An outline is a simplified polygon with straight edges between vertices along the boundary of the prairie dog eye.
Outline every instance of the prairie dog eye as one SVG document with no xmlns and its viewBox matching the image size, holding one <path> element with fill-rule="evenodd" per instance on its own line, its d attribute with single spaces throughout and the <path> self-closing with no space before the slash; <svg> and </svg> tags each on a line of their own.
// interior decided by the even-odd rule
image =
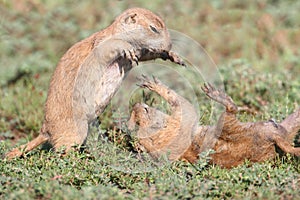
<svg viewBox="0 0 300 200">
<path fill-rule="evenodd" d="M 144 107 L 144 110 L 147 114 L 149 111 L 147 107 Z"/>
<path fill-rule="evenodd" d="M 153 26 L 151 25 L 149 26 L 151 30 L 155 33 L 159 34 L 159 31 Z"/>
</svg>

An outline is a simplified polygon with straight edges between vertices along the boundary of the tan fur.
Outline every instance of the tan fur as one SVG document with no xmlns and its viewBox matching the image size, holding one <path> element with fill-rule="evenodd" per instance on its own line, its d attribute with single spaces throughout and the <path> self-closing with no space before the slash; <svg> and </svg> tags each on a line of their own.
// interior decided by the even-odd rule
<svg viewBox="0 0 300 200">
<path fill-rule="evenodd" d="M 179 57 L 173 52 L 169 52 L 171 48 L 171 42 L 169 34 L 162 20 L 156 15 L 150 11 L 140 8 L 132 8 L 125 11 L 119 16 L 114 21 L 110 26 L 73 45 L 63 56 L 60 60 L 55 70 L 50 83 L 48 94 L 45 106 L 45 114 L 43 126 L 38 137 L 26 145 L 21 146 L 22 151 L 18 148 L 14 149 L 6 155 L 7 159 L 22 155 L 23 152 L 27 152 L 48 140 L 56 149 L 65 146 L 67 151 L 74 145 L 81 145 L 86 139 L 88 132 L 88 123 L 95 119 L 97 115 L 101 114 L 119 87 L 125 75 L 132 67 L 135 62 L 149 60 L 158 58 L 167 59 L 179 64 L 183 64 Z"/>
<path fill-rule="evenodd" d="M 195 115 L 194 109 L 190 103 L 157 80 L 151 81 L 145 76 L 141 85 L 157 93 L 167 100 L 173 108 L 179 109 L 175 105 L 180 105 L 181 117 L 175 117 L 173 112 L 171 115 L 161 114 L 161 111 L 143 104 L 138 104 L 133 108 L 134 116 L 130 119 L 131 127 L 136 121 L 139 126 L 138 136 L 152 128 L 153 122 L 162 121 L 152 133 L 156 138 L 151 137 L 152 144 L 159 144 L 159 148 L 167 147 L 173 157 L 170 160 L 177 158 L 191 162 L 196 162 L 200 153 L 209 149 L 213 149 L 215 153 L 211 154 L 211 163 L 219 165 L 223 167 L 230 168 L 241 164 L 246 160 L 253 162 L 259 162 L 274 158 L 277 154 L 277 147 L 284 153 L 289 153 L 296 156 L 300 156 L 300 148 L 296 148 L 292 146 L 292 139 L 297 133 L 300 128 L 300 109 L 286 118 L 283 122 L 278 124 L 273 121 L 261 122 L 251 123 L 253 122 L 243 123 L 236 118 L 237 108 L 232 99 L 223 92 L 207 84 L 202 88 L 208 97 L 225 106 L 227 110 L 221 116 L 216 126 L 202 126 L 194 127 L 198 119 Z M 192 134 L 191 144 L 181 140 L 173 140 L 173 144 L 171 147 L 167 141 L 174 137 L 174 133 L 183 137 L 189 138 Z M 142 144 L 149 153 L 156 152 L 155 146 L 150 147 L 143 144 L 141 139 Z M 147 106 L 148 113 L 140 111 Z M 156 157 L 162 155 L 163 151 L 156 155 Z M 184 151 L 178 151 L 178 149 L 187 149 Z M 172 102 L 180 102 L 173 105 Z M 185 116 L 188 120 L 184 121 Z"/>
<path fill-rule="evenodd" d="M 129 128 L 133 129 L 136 123 L 139 127 L 137 132 L 137 136 L 141 145 L 151 154 L 155 157 L 158 157 L 163 154 L 167 154 L 170 160 L 178 160 L 190 146 L 192 142 L 192 133 L 196 132 L 198 119 L 197 113 L 192 105 L 186 100 L 162 84 L 158 79 L 154 79 L 154 82 L 150 81 L 147 77 L 143 77 L 141 87 L 145 87 L 156 92 L 164 98 L 171 106 L 172 115 L 167 115 L 161 112 L 144 104 L 136 104 L 133 108 L 130 120 L 129 121 Z"/>
</svg>

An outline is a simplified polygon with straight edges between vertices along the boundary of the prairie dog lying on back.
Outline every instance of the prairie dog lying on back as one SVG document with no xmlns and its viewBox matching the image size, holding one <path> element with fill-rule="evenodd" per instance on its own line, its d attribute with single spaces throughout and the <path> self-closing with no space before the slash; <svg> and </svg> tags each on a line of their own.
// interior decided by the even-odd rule
<svg viewBox="0 0 300 200">
<path fill-rule="evenodd" d="M 164 153 L 168 153 L 169 159 L 174 160 L 182 159 L 191 162 L 195 162 L 198 158 L 199 153 L 212 148 L 216 152 L 211 155 L 211 163 L 219 165 L 223 167 L 230 168 L 243 163 L 246 159 L 252 162 L 259 162 L 275 158 L 277 152 L 276 146 L 284 153 L 289 153 L 296 156 L 300 156 L 300 148 L 296 148 L 292 146 L 292 139 L 296 136 L 300 126 L 300 108 L 280 123 L 277 123 L 271 120 L 264 122 L 254 122 L 242 123 L 236 118 L 237 108 L 233 101 L 225 92 L 216 89 L 209 84 L 205 84 L 202 89 L 209 98 L 225 106 L 226 110 L 219 118 L 217 125 L 213 126 L 201 126 L 197 125 L 198 119 L 195 109 L 191 103 L 166 86 L 155 77 L 153 81 L 143 76 L 141 86 L 157 93 L 165 99 L 171 105 L 171 115 L 168 115 L 156 109 L 140 103 L 136 104 L 133 108 L 128 125 L 131 130 L 136 124 L 138 125 L 137 136 L 140 143 L 149 153 L 156 157 L 160 156 Z"/>
</svg>

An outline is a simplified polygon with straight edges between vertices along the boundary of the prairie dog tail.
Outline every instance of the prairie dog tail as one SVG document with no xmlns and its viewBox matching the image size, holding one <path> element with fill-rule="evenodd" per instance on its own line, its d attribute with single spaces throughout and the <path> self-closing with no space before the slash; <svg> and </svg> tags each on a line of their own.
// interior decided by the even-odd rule
<svg viewBox="0 0 300 200">
<path fill-rule="evenodd" d="M 40 133 L 39 136 L 34 139 L 26 144 L 19 147 L 15 148 L 6 154 L 5 153 L 5 158 L 10 159 L 17 157 L 19 157 L 23 154 L 30 151 L 40 145 L 44 143 L 49 139 L 47 135 L 46 134 Z"/>
</svg>

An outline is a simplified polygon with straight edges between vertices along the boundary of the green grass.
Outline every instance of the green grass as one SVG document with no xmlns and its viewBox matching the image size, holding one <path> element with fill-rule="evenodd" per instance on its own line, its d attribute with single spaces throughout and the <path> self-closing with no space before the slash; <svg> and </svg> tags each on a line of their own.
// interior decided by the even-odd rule
<svg viewBox="0 0 300 200">
<path fill-rule="evenodd" d="M 299 1 L 240 1 L 234 0 L 226 1 L 154 1 L 150 3 L 142 1 L 49 1 L 1 1 L 0 3 L 0 142 L 0 154 L 4 154 L 15 145 L 19 145 L 36 136 L 41 126 L 43 115 L 43 108 L 51 75 L 60 57 L 71 45 L 90 34 L 107 26 L 115 16 L 128 7 L 137 6 L 148 8 L 161 15 L 165 20 L 168 27 L 186 34 L 200 43 L 218 66 L 226 91 L 243 110 L 238 117 L 243 121 L 256 121 L 274 118 L 279 121 L 299 107 L 300 97 L 300 47 L 299 13 L 300 5 Z M 182 162 L 169 163 L 165 160 L 153 161 L 146 155 L 136 150 L 136 142 L 124 127 L 121 132 L 115 126 L 120 127 L 118 120 L 124 116 L 113 112 L 113 108 L 109 108 L 101 118 L 103 124 L 97 129 L 93 130 L 88 142 L 88 149 L 83 152 L 75 151 L 66 156 L 44 150 L 36 149 L 23 158 L 10 161 L 0 160 L 0 199 L 7 199 L 183 199 L 300 199 L 300 167 L 299 160 L 289 156 L 271 161 L 253 164 L 248 163 L 230 170 L 207 165 L 208 157 L 203 153 L 199 162 L 193 165 Z M 197 93 L 200 102 L 201 124 L 210 123 L 211 106 L 202 93 Z"/>
</svg>

